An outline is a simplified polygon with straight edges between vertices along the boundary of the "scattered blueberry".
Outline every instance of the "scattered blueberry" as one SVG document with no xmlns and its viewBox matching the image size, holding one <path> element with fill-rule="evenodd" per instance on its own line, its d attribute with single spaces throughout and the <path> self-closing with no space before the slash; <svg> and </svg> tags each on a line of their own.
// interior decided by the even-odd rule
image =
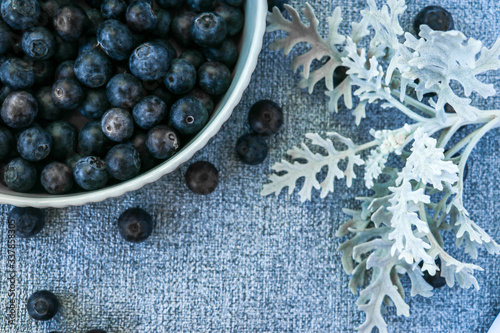
<svg viewBox="0 0 500 333">
<path fill-rule="evenodd" d="M 64 78 L 55 82 L 52 88 L 52 97 L 55 103 L 59 108 L 66 109 L 73 109 L 78 107 L 83 101 L 85 97 L 84 91 L 79 83 L 76 79 L 70 78 Z"/>
<path fill-rule="evenodd" d="M 46 128 L 46 130 L 50 135 L 52 139 L 52 146 L 50 155 L 57 159 L 65 159 L 70 153 L 74 152 L 76 146 L 77 138 L 77 132 L 74 126 L 68 122 L 64 120 L 56 121 L 49 124 Z"/>
<path fill-rule="evenodd" d="M 45 290 L 35 291 L 28 299 L 27 304 L 28 313 L 33 319 L 37 320 L 44 321 L 52 319 L 57 313 L 59 309 L 60 304 L 56 296 L 52 292 Z"/>
<path fill-rule="evenodd" d="M 198 99 L 190 97 L 185 97 L 180 99 L 171 107 L 170 114 L 170 121 L 175 129 L 180 133 L 184 135 L 193 135 L 200 131 L 206 124 L 208 120 L 208 113 L 205 107 Z"/>
<path fill-rule="evenodd" d="M 206 60 L 205 56 L 199 51 L 194 49 L 188 49 L 181 54 L 180 58 L 188 60 L 195 68 L 196 69 L 198 69 Z"/>
<path fill-rule="evenodd" d="M 111 105 L 106 95 L 106 90 L 102 88 L 98 89 L 92 89 L 87 91 L 85 98 L 81 104 L 78 108 L 78 110 L 82 116 L 91 119 L 97 119 L 101 118 L 106 111 L 110 109 Z"/>
<path fill-rule="evenodd" d="M 96 88 L 105 85 L 109 80 L 112 74 L 112 65 L 110 60 L 101 50 L 92 50 L 82 54 L 76 59 L 74 69 L 75 74 L 79 81 L 87 87 Z"/>
<path fill-rule="evenodd" d="M 119 217 L 117 222 L 120 235 L 127 241 L 136 243 L 144 241 L 150 236 L 153 230 L 153 221 L 151 215 L 142 209 L 140 208 L 130 208 L 123 212 Z"/>
<path fill-rule="evenodd" d="M 53 55 L 55 51 L 56 43 L 53 33 L 46 28 L 42 27 L 35 27 L 30 29 L 23 34 L 22 41 L 22 48 L 25 54 L 34 59 L 44 60 L 49 58 Z"/>
<path fill-rule="evenodd" d="M 227 39 L 222 42 L 220 46 L 208 48 L 204 48 L 204 53 L 208 61 L 218 62 L 224 64 L 229 68 L 233 68 L 237 61 L 239 56 L 239 53 L 236 46 L 233 41 Z"/>
<path fill-rule="evenodd" d="M 15 225 L 16 235 L 23 238 L 29 238 L 34 236 L 40 232 L 43 228 L 45 224 L 45 219 L 44 212 L 40 209 L 29 207 L 15 207 L 8 213 L 8 219 L 9 223 L 13 223 Z"/>
<path fill-rule="evenodd" d="M 11 152 L 11 151 L 14 146 L 14 138 L 11 133 L 6 127 L 0 126 L 0 160 L 2 160 L 6 158 Z"/>
<path fill-rule="evenodd" d="M 151 155 L 158 159 L 166 159 L 170 157 L 180 148 L 180 144 L 177 133 L 170 127 L 166 125 L 159 125 L 149 130 L 146 140 L 146 144 L 147 148 Z"/>
<path fill-rule="evenodd" d="M 50 154 L 52 146 L 52 139 L 50 134 L 45 130 L 39 127 L 31 127 L 21 133 L 17 142 L 17 149 L 20 155 L 27 160 L 32 162 L 39 161 L 45 158 Z"/>
<path fill-rule="evenodd" d="M 215 8 L 216 2 L 215 0 L 186 0 L 188 8 L 193 11 L 196 12 L 204 12 L 211 11 Z"/>
<path fill-rule="evenodd" d="M 138 174 L 141 168 L 141 162 L 139 154 L 133 146 L 129 144 L 119 144 L 111 148 L 106 157 L 106 168 L 110 175 L 114 178 L 120 180 L 127 180 L 132 178 Z"/>
<path fill-rule="evenodd" d="M 169 37 L 170 27 L 172 19 L 170 13 L 165 10 L 161 9 L 157 10 L 157 24 L 153 32 L 154 35 L 158 37 L 166 39 Z"/>
<path fill-rule="evenodd" d="M 242 136 L 237 140 L 236 147 L 236 151 L 237 155 L 242 162 L 251 165 L 255 165 L 259 164 L 263 162 L 267 156 L 268 152 L 268 146 L 265 140 L 258 135 L 259 134 L 246 134 Z"/>
<path fill-rule="evenodd" d="M 47 165 L 43 170 L 41 174 L 41 183 L 44 189 L 50 194 L 54 194 L 54 195 L 67 193 L 72 189 L 73 185 L 73 178 L 72 169 L 64 163 L 54 162 Z"/>
<path fill-rule="evenodd" d="M 158 5 L 162 8 L 165 9 L 176 9 L 180 7 L 184 2 L 184 0 L 157 0 Z"/>
<path fill-rule="evenodd" d="M 198 45 L 204 47 L 212 47 L 220 45 L 226 37 L 227 33 L 227 29 L 226 24 L 223 18 L 211 12 L 207 13 L 203 13 L 197 16 L 194 21 L 190 29 L 191 39 Z"/>
<path fill-rule="evenodd" d="M 4 181 L 8 187 L 14 191 L 19 192 L 27 192 L 35 186 L 37 179 L 37 172 L 35 166 L 29 162 L 21 158 L 15 158 L 6 165 L 4 171 Z"/>
<path fill-rule="evenodd" d="M 98 156 L 102 155 L 105 151 L 105 145 L 108 141 L 107 137 L 103 133 L 100 122 L 96 120 L 87 123 L 81 130 L 78 135 L 78 148 L 81 153 L 86 156 Z"/>
<path fill-rule="evenodd" d="M 219 173 L 213 164 L 205 161 L 199 161 L 190 165 L 187 170 L 185 174 L 185 180 L 188 187 L 191 191 L 197 194 L 206 195 L 211 193 L 217 188 L 219 181 Z"/>
<path fill-rule="evenodd" d="M 206 92 L 211 95 L 221 95 L 227 91 L 231 83 L 231 74 L 228 68 L 223 64 L 216 62 L 207 62 L 201 66 L 198 71 L 198 84 L 200 88 Z"/>
<path fill-rule="evenodd" d="M 101 11 L 104 18 L 111 19 L 119 19 L 124 16 L 127 9 L 127 3 L 123 0 L 103 0 L 101 6 Z"/>
<path fill-rule="evenodd" d="M 134 31 L 139 32 L 143 32 L 150 31 L 154 30 L 157 24 L 157 18 L 152 8 L 152 5 L 147 1 L 139 0 L 131 3 L 128 7 L 126 11 L 126 21 L 128 26 Z"/>
<path fill-rule="evenodd" d="M 242 30 L 244 21 L 244 17 L 240 9 L 236 8 L 232 6 L 222 3 L 214 9 L 214 13 L 222 17 L 226 23 L 227 33 L 228 36 L 234 36 Z"/>
<path fill-rule="evenodd" d="M 254 132 L 265 135 L 269 135 L 277 133 L 283 124 L 284 121 L 283 116 L 283 112 L 280 106 L 276 103 L 272 101 L 268 100 L 262 100 L 257 102 L 251 107 L 248 115 L 248 119 L 250 126 Z"/>
<path fill-rule="evenodd" d="M 170 65 L 170 56 L 165 48 L 156 43 L 152 43 L 148 42 L 141 45 L 135 49 L 130 57 L 129 64 L 130 69 L 133 75 L 142 80 L 156 80 L 165 76 Z"/>
<path fill-rule="evenodd" d="M 9 87 L 14 90 L 20 90 L 24 89 L 29 88 L 34 84 L 35 80 L 35 75 L 33 69 L 28 62 L 18 58 L 10 58 L 3 63 L 0 67 L 0 79 L 3 84 Z"/>
<path fill-rule="evenodd" d="M 110 19 L 100 25 L 97 32 L 97 40 L 106 54 L 113 59 L 118 60 L 122 60 L 127 59 L 129 55 L 132 51 L 134 46 L 134 41 L 132 33 L 124 24 L 116 20 Z"/>
<path fill-rule="evenodd" d="M 134 129 L 134 121 L 132 115 L 127 111 L 123 109 L 118 108 L 114 108 L 109 110 L 102 116 L 101 123 L 101 128 L 104 134 L 111 140 L 117 142 L 121 142 L 128 139 L 133 135 Z"/>
<path fill-rule="evenodd" d="M 93 156 L 89 156 L 81 159 L 75 164 L 73 171 L 73 175 L 76 183 L 82 188 L 86 190 L 96 190 L 104 187 L 108 181 L 108 173 L 106 169 L 106 163 L 98 157 Z"/>
<path fill-rule="evenodd" d="M 334 71 L 333 79 L 334 83 L 335 88 L 336 87 L 346 79 L 348 75 L 347 72 L 349 69 L 348 67 L 342 66 L 338 66 Z"/>
<path fill-rule="evenodd" d="M 132 113 L 136 124 L 140 127 L 144 129 L 149 129 L 157 125 L 166 117 L 168 113 L 167 106 L 158 96 L 150 95 L 141 100 L 133 109 Z"/>
<path fill-rule="evenodd" d="M 125 73 L 114 76 L 108 83 L 106 87 L 106 92 L 108 99 L 113 106 L 120 108 L 126 108 L 130 109 L 134 107 L 136 103 L 144 97 L 145 93 L 144 89 L 141 83 L 135 76 Z"/>
<path fill-rule="evenodd" d="M 171 32 L 177 42 L 182 45 L 186 47 L 192 45 L 191 32 L 190 34 L 191 27 L 197 15 L 193 12 L 186 11 L 178 15 L 173 19 L 171 27 Z"/>
<path fill-rule="evenodd" d="M 208 114 L 211 115 L 214 109 L 214 102 L 210 95 L 198 88 L 196 88 L 191 91 L 190 92 L 186 97 L 192 97 L 198 99 L 203 105 L 206 109 Z"/>
<path fill-rule="evenodd" d="M 69 4 L 61 8 L 56 14 L 53 19 L 54 29 L 59 36 L 63 39 L 70 42 L 74 42 L 79 40 L 88 29 L 90 23 L 86 13 L 80 6 L 73 4 Z"/>
<path fill-rule="evenodd" d="M 454 23 L 452 15 L 447 10 L 442 7 L 438 6 L 427 6 L 422 9 L 416 16 L 414 22 L 413 27 L 418 36 L 420 32 L 420 25 L 428 25 L 432 29 L 438 31 L 448 31 L 454 29 Z"/>
<path fill-rule="evenodd" d="M 195 68 L 188 60 L 184 59 L 174 59 L 171 64 L 170 68 L 167 73 L 164 79 L 165 86 L 173 93 L 178 95 L 184 94 L 192 90 L 196 83 L 197 74 Z"/>
<path fill-rule="evenodd" d="M 445 278 L 441 276 L 441 270 L 438 270 L 434 276 L 431 276 L 428 271 L 425 271 L 423 277 L 426 282 L 430 284 L 433 288 L 438 289 L 444 287 L 446 284 L 446 280 Z M 435 262 L 437 266 L 441 269 L 441 262 L 440 258 L 437 258 Z"/>
<path fill-rule="evenodd" d="M 67 60 L 65 61 L 60 63 L 56 69 L 55 74 L 55 81 L 66 78 L 76 78 L 76 76 L 74 70 L 75 62 L 72 60 Z"/>
<path fill-rule="evenodd" d="M 3 20 L 12 28 L 18 30 L 25 30 L 29 28 L 34 26 L 37 22 L 41 12 L 40 7 L 37 0 L 3 0 L 1 4 L 1 12 Z"/>
<path fill-rule="evenodd" d="M 0 113 L 2 119 L 9 127 L 17 129 L 27 127 L 32 123 L 38 112 L 38 107 L 37 102 L 33 96 L 27 92 L 23 91 L 16 91 L 9 94 L 5 99 L 2 105 Z"/>
<path fill-rule="evenodd" d="M 87 333 L 106 333 L 106 331 L 99 329 L 93 329 L 86 332 Z"/>
</svg>

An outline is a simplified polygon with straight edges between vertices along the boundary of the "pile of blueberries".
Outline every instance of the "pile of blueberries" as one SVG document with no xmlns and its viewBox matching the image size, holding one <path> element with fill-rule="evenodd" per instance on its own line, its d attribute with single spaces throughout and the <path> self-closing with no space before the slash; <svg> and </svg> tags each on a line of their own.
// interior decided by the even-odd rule
<svg viewBox="0 0 500 333">
<path fill-rule="evenodd" d="M 47 192 L 51 194 L 61 194 L 81 190 L 95 190 L 114 183 L 130 179 L 169 158 L 205 126 L 218 100 L 230 87 L 232 70 L 239 56 L 235 42 L 243 26 L 243 0 L 91 0 L 79 1 L 57 0 L 3 0 L 1 4 L 0 37 L 0 117 L 0 142 L 1 180 L 11 189 L 18 192 Z"/>
</svg>

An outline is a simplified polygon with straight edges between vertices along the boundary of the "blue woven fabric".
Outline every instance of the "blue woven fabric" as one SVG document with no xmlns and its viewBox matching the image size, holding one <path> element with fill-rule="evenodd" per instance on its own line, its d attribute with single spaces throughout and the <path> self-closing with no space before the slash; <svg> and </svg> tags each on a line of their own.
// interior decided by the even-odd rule
<svg viewBox="0 0 500 333">
<path fill-rule="evenodd" d="M 113 333 L 166 332 L 351 332 L 364 321 L 355 304 L 356 298 L 347 288 L 349 278 L 342 269 L 337 248 L 341 240 L 334 237 L 335 231 L 346 218 L 341 209 L 345 207 L 354 208 L 358 203 L 353 197 L 367 193 L 359 181 L 349 188 L 341 181 L 336 182 L 336 192 L 321 200 L 315 192 L 311 202 L 300 203 L 297 196 L 261 197 L 259 192 L 273 162 L 281 158 L 287 149 L 301 142 L 307 132 L 334 130 L 359 142 L 369 139 L 368 129 L 400 126 L 406 120 L 392 111 L 371 107 L 368 111 L 369 117 L 357 128 L 349 111 L 343 109 L 337 114 L 327 113 L 327 99 L 320 88 L 310 95 L 296 87 L 298 76 L 289 69 L 291 60 L 266 48 L 276 34 L 265 36 L 265 44 L 251 82 L 241 102 L 220 132 L 193 160 L 209 160 L 220 170 L 221 182 L 216 192 L 208 196 L 193 195 L 185 186 L 183 176 L 186 165 L 155 183 L 122 197 L 80 207 L 47 210 L 47 227 L 33 239 L 17 239 L 16 312 L 18 316 L 13 326 L 8 323 L 5 314 L 8 297 L 6 268 L 7 252 L 7 233 L 6 216 L 11 206 L 0 206 L 3 222 L 0 229 L 0 332 L 81 332 L 93 328 L 101 328 Z M 386 316 L 390 332 L 485 332 L 500 309 L 500 259 L 481 251 L 476 263 L 485 269 L 477 274 L 481 290 L 463 290 L 457 287 L 438 290 L 432 298 L 406 297 L 411 309 L 409 318 L 397 316 L 392 308 Z M 485 136 L 472 154 L 469 176 L 465 184 L 465 201 L 472 218 L 496 239 L 500 241 L 500 143 L 498 130 Z M 233 152 L 236 139 L 249 130 L 246 120 L 248 108 L 256 101 L 265 98 L 275 100 L 283 106 L 286 116 L 284 129 L 270 140 L 270 157 L 260 166 L 246 166 L 239 162 Z M 484 41 L 490 47 L 500 33 L 500 3 L 496 0 L 443 0 L 438 3 L 449 9 L 455 18 L 456 27 L 467 35 Z M 152 214 L 156 223 L 153 235 L 146 242 L 135 245 L 124 242 L 116 231 L 116 219 L 123 210 L 135 206 L 142 207 Z M 29 318 L 25 306 L 26 298 L 37 289 L 50 289 L 61 299 L 62 309 L 52 321 L 36 322 Z M 341 5 L 346 22 L 359 18 L 359 10 L 365 6 L 365 0 L 311 0 L 325 32 L 326 18 L 336 5 Z M 412 18 L 420 8 L 436 2 L 412 0 L 403 18 L 403 27 L 409 31 Z M 485 107 L 498 108 L 500 97 L 482 102 Z M 484 78 L 499 88 L 497 72 Z M 463 249 L 451 251 L 458 259 L 470 260 L 462 253 Z M 454 248 L 454 237 L 445 237 L 447 248 Z M 297 8 L 304 6 L 304 1 L 290 1 Z"/>
</svg>

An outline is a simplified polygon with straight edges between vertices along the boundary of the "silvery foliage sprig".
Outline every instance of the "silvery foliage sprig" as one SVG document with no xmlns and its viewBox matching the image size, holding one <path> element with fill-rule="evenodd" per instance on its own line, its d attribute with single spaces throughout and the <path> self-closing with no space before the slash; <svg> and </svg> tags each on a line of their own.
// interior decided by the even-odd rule
<svg viewBox="0 0 500 333">
<path fill-rule="evenodd" d="M 366 316 L 365 322 L 357 329 L 362 332 L 371 332 L 376 326 L 381 333 L 388 330 L 382 315 L 387 305 L 395 305 L 398 315 L 409 316 L 409 307 L 405 302 L 400 276 L 407 273 L 411 281 L 411 295 L 431 296 L 433 288 L 422 278 L 424 271 L 434 276 L 439 269 L 448 286 L 479 287 L 473 272 L 482 269 L 474 264 L 459 261 L 444 250 L 441 232 L 454 232 L 457 246 L 464 244 L 465 252 L 477 259 L 477 248 L 483 247 L 493 254 L 500 254 L 500 246 L 478 225 L 472 220 L 463 203 L 463 183 L 464 167 L 473 148 L 488 131 L 500 126 L 500 110 L 481 110 L 471 104 L 470 95 L 474 92 L 485 98 L 495 95 L 495 88 L 476 79 L 477 75 L 500 68 L 500 39 L 490 48 L 458 31 L 440 32 L 423 25 L 418 38 L 403 31 L 398 18 L 407 9 L 403 0 L 389 0 L 380 8 L 374 0 L 367 0 L 368 8 L 361 11 L 362 19 L 352 25 L 351 36 L 344 36 L 337 31 L 342 20 L 339 6 L 328 19 L 329 29 L 326 40 L 318 32 L 318 21 L 310 5 L 306 3 L 304 13 L 310 24 L 304 24 L 295 8 L 285 6 L 292 20 L 285 19 L 276 7 L 268 16 L 268 32 L 281 30 L 288 34 L 286 38 L 275 40 L 269 47 L 274 50 L 283 50 L 286 55 L 299 43 L 309 43 L 312 49 L 293 58 L 292 67 L 294 71 L 301 69 L 302 79 L 298 85 L 312 92 L 318 81 L 325 80 L 330 111 L 336 112 L 340 97 L 353 113 L 357 126 L 366 115 L 366 104 L 379 102 L 384 108 L 395 108 L 409 117 L 411 123 L 397 129 L 372 130 L 373 141 L 358 144 L 336 132 L 329 132 L 324 135 L 306 134 L 307 142 L 288 150 L 289 159 L 276 163 L 267 183 L 263 186 L 262 195 L 279 194 L 285 187 L 292 195 L 298 179 L 304 179 L 299 194 L 301 201 L 310 200 L 313 189 L 320 190 L 322 199 L 334 191 L 334 180 L 345 178 L 349 188 L 356 177 L 360 166 L 364 166 L 364 180 L 366 187 L 373 190 L 373 196 L 358 198 L 362 203 L 359 210 L 344 210 L 351 218 L 337 230 L 337 237 L 353 236 L 339 247 L 345 271 L 352 276 L 349 285 L 353 293 L 361 289 L 357 303 Z M 454 145 L 450 143 L 457 130 L 471 124 L 480 124 L 478 128 Z M 347 78 L 334 87 L 334 71 L 340 66 L 348 67 Z M 398 170 L 386 164 L 391 153 L 403 158 L 404 167 Z M 424 104 L 423 96 L 428 93 L 435 93 L 437 97 Z M 451 86 L 451 80 L 462 85 L 463 95 Z M 326 168 L 328 173 L 320 183 L 316 176 Z M 323 60 L 319 68 L 311 70 L 313 60 Z M 451 105 L 456 113 L 445 112 L 445 104 Z M 435 264 L 439 257 L 441 268 Z M 355 96 L 359 101 L 354 108 Z"/>
</svg>

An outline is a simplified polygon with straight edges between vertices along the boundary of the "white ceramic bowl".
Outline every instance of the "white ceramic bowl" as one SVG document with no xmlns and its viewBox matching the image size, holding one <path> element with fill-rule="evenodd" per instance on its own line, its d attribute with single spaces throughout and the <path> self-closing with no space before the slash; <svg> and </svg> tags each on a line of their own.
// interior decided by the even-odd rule
<svg viewBox="0 0 500 333">
<path fill-rule="evenodd" d="M 111 197 L 116 197 L 130 191 L 136 190 L 147 184 L 155 181 L 174 170 L 187 161 L 199 150 L 205 146 L 208 142 L 220 129 L 223 124 L 230 116 L 233 110 L 239 102 L 250 81 L 253 72 L 257 64 L 258 56 L 262 48 L 262 41 L 266 26 L 267 0 L 247 0 L 245 6 L 245 22 L 240 45 L 240 54 L 238 62 L 233 73 L 233 80 L 229 89 L 217 106 L 212 117 L 204 129 L 174 156 L 151 170 L 125 182 L 94 191 L 65 195 L 29 194 L 15 192 L 0 184 L 0 203 L 18 206 L 45 207 L 60 207 L 81 205 L 92 202 L 98 202 Z"/>
</svg>

